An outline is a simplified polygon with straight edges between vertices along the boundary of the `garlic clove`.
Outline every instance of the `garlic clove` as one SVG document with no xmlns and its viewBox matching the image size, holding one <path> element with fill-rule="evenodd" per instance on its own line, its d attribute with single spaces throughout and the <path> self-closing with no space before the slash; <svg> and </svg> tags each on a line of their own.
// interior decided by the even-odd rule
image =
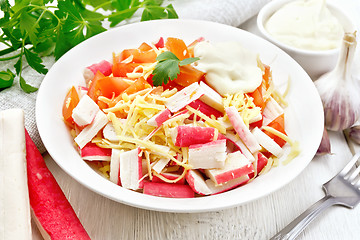
<svg viewBox="0 0 360 240">
<path fill-rule="evenodd" d="M 356 122 L 359 117 L 360 105 L 360 99 L 359 95 L 360 89 L 360 80 L 354 78 L 352 73 L 353 69 L 352 68 L 356 45 L 356 32 L 352 33 L 345 33 L 341 47 L 338 61 L 334 70 L 322 76 L 318 80 L 314 81 L 323 103 L 325 118 L 325 125 L 327 129 L 334 131 L 341 131 L 349 128 Z"/>
<path fill-rule="evenodd" d="M 324 128 L 322 139 L 319 147 L 316 153 L 316 155 L 320 156 L 324 155 L 332 153 L 331 152 L 331 146 L 330 141 L 326 128 Z"/>
<path fill-rule="evenodd" d="M 349 138 L 355 142 L 355 143 L 360 144 L 360 125 L 356 125 L 358 126 L 354 126 L 350 128 L 349 134 Z"/>
</svg>

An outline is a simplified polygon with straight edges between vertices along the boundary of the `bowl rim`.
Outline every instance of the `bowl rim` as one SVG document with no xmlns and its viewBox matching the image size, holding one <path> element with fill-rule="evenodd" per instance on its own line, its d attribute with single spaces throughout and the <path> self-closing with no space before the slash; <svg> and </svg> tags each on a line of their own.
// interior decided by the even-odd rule
<svg viewBox="0 0 360 240">
<path fill-rule="evenodd" d="M 272 0 L 262 7 L 259 12 L 257 16 L 256 22 L 258 29 L 263 36 L 268 40 L 287 51 L 308 56 L 312 56 L 316 55 L 321 56 L 330 56 L 338 54 L 340 46 L 336 48 L 327 50 L 310 50 L 298 48 L 287 44 L 280 41 L 275 38 L 265 29 L 264 24 L 266 20 L 270 18 L 279 8 L 288 3 L 295 0 Z M 330 9 L 330 11 L 334 11 L 341 15 L 350 25 L 346 27 L 355 31 L 355 26 L 352 21 L 345 13 L 342 9 L 335 4 L 331 2 L 327 1 L 326 4 Z"/>
</svg>

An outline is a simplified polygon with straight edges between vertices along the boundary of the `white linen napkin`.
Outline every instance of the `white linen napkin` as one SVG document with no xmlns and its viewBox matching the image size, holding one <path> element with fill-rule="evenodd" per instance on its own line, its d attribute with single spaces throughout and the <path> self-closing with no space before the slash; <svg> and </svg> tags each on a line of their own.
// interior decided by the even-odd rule
<svg viewBox="0 0 360 240">
<path fill-rule="evenodd" d="M 180 19 L 195 19 L 212 21 L 221 23 L 237 27 L 258 13 L 261 8 L 267 3 L 272 0 L 180 0 L 173 2 L 174 1 L 169 1 L 174 7 Z"/>
<path fill-rule="evenodd" d="M 261 7 L 271 0 L 187 0 L 178 0 L 176 1 L 168 1 L 168 3 L 172 3 L 180 19 L 199 19 L 217 22 L 237 27 L 250 18 L 258 13 Z M 42 154 L 46 150 L 42 142 L 37 129 L 35 115 L 35 107 L 37 92 L 29 94 L 23 92 L 20 87 L 18 82 L 14 81 L 13 87 L 0 91 L 0 110 L 3 110 L 13 108 L 22 108 L 25 113 L 25 126 L 33 140 Z M 28 66 L 24 66 L 24 69 L 22 75 L 31 86 L 39 87 L 44 76 L 37 73 Z M 2 62 L 0 66 L 0 71 L 8 69 L 14 71 L 13 66 L 16 61 L 12 61 L 8 62 Z M 49 69 L 54 63 L 54 57 L 47 57 L 43 59 L 45 66 Z"/>
</svg>

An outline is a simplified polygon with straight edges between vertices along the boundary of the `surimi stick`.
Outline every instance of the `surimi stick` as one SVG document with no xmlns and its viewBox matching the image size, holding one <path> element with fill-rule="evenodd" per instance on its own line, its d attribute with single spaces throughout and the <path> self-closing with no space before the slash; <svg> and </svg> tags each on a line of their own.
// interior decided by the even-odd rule
<svg viewBox="0 0 360 240">
<path fill-rule="evenodd" d="M 98 70 L 99 71 L 106 76 L 110 75 L 112 72 L 112 64 L 109 62 L 105 60 L 102 61 L 91 65 L 85 68 L 83 74 L 86 84 L 88 84 L 94 77 L 94 76 Z"/>
<path fill-rule="evenodd" d="M 225 110 L 227 114 L 229 119 L 233 126 L 236 132 L 240 138 L 251 152 L 252 153 L 254 153 L 260 150 L 261 148 L 256 139 L 250 131 L 246 126 L 237 110 L 234 106 L 230 106 L 232 107 L 227 107 Z"/>
<path fill-rule="evenodd" d="M 44 239 L 59 240 L 69 239 L 84 240 L 89 240 L 90 238 L 78 218 L 54 177 L 47 167 L 43 158 L 36 146 L 26 131 L 25 130 L 26 146 L 26 152 L 28 179 L 30 202 L 33 217 Z M 14 240 L 19 238 L 10 238 Z"/>
<path fill-rule="evenodd" d="M 31 220 L 29 198 L 27 184 L 25 134 L 24 131 L 24 114 L 22 109 L 9 109 L 0 112 L 0 239 L 14 239 L 25 240 L 32 239 L 31 226 Z"/>
</svg>

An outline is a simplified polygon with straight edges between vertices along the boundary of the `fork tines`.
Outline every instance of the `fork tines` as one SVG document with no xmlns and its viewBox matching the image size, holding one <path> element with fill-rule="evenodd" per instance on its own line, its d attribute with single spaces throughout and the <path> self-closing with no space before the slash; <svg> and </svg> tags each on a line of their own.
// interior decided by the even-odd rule
<svg viewBox="0 0 360 240">
<path fill-rule="evenodd" d="M 346 180 L 355 186 L 359 188 L 360 186 L 360 174 L 359 176 L 360 170 L 360 165 L 355 163 L 360 159 L 360 152 L 356 154 L 355 154 L 353 158 L 351 160 L 343 169 L 339 174 L 339 176 L 343 177 Z"/>
</svg>

